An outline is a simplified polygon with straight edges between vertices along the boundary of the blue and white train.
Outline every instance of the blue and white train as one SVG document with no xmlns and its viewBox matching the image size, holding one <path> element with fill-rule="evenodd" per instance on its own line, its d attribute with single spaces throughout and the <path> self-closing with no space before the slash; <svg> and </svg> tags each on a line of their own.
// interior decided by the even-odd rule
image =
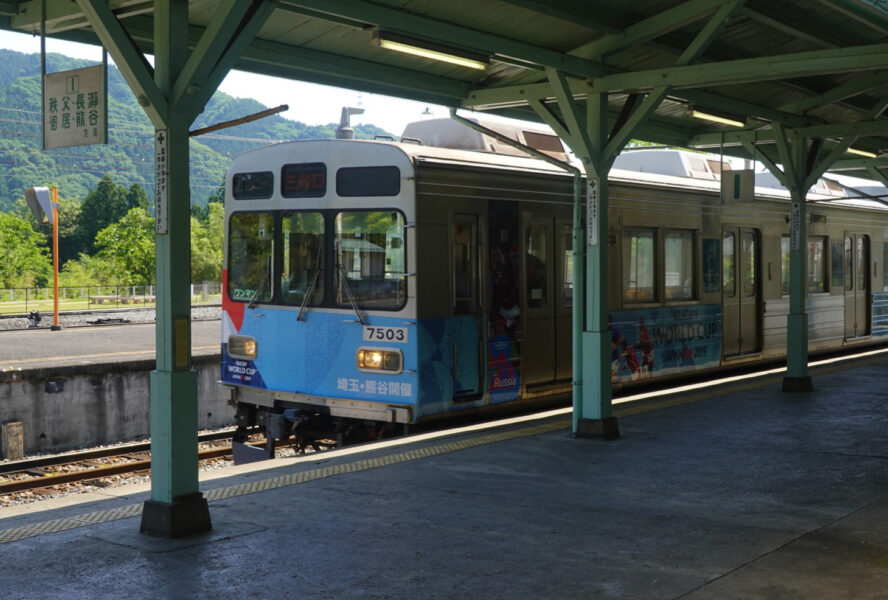
<svg viewBox="0 0 888 600">
<path fill-rule="evenodd" d="M 449 415 L 567 399 L 571 390 L 572 226 L 572 177 L 545 162 L 530 158 L 449 120 L 432 120 L 409 127 L 402 142 L 341 140 L 300 141 L 269 146 L 242 154 L 232 162 L 226 179 L 225 252 L 221 380 L 236 407 L 240 431 L 259 424 L 279 438 L 317 422 L 372 437 L 394 424 L 414 424 Z M 724 368 L 741 363 L 779 359 L 785 355 L 789 284 L 788 194 L 779 189 L 760 187 L 748 198 L 723 198 L 719 179 L 726 165 L 716 158 L 686 152 L 646 150 L 622 155 L 610 175 L 608 302 L 610 309 L 612 379 L 616 388 L 642 380 Z M 876 198 L 851 199 L 836 185 L 822 182 L 809 199 L 807 299 L 811 353 L 884 342 L 888 326 L 885 268 L 888 258 L 886 207 Z M 563 158 L 560 141 L 549 133 L 497 125 L 505 135 Z"/>
</svg>

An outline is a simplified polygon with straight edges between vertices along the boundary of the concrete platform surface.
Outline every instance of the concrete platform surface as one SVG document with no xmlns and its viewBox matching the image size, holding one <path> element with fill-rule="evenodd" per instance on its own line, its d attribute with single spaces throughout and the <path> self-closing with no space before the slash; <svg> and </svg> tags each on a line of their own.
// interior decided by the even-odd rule
<svg viewBox="0 0 888 600">
<path fill-rule="evenodd" d="M 162 540 L 138 534 L 143 488 L 109 490 L 105 497 L 82 497 L 0 511 L 0 598 L 115 598 L 474 599 L 888 599 L 888 410 L 888 361 L 883 356 L 849 370 L 813 372 L 815 392 L 781 394 L 779 376 L 761 380 L 699 402 L 686 403 L 692 393 L 619 409 L 622 438 L 612 442 L 571 438 L 568 414 L 443 436 L 213 471 L 202 483 L 210 503 L 214 532 L 184 540 Z"/>
</svg>

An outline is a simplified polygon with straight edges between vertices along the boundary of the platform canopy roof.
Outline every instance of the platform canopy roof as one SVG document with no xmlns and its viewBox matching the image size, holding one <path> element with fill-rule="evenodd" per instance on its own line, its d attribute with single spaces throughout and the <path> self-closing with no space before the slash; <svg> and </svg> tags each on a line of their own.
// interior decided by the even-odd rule
<svg viewBox="0 0 888 600">
<path fill-rule="evenodd" d="M 651 142 L 688 147 L 724 148 L 725 153 L 777 158 L 774 124 L 816 141 L 821 155 L 850 137 L 852 147 L 879 155 L 888 151 L 888 120 L 881 116 L 888 103 L 888 0 L 391 0 L 275 0 L 273 10 L 231 66 L 244 71 L 325 84 L 536 121 L 583 120 L 583 105 L 590 94 L 606 93 L 614 130 Z M 45 2 L 47 36 L 89 43 L 101 43 L 87 16 L 93 7 L 109 7 L 138 52 L 153 54 L 153 0 L 30 0 L 0 2 L 3 29 L 40 34 L 41 2 Z M 240 11 L 244 22 L 270 0 L 195 0 L 188 3 L 192 47 L 231 44 L 239 30 L 222 24 L 220 15 Z M 888 158 L 869 158 L 837 150 L 833 169 L 883 180 L 877 166 L 888 166 Z M 478 60 L 477 68 L 389 49 L 390 42 Z M 691 107 L 712 113 L 730 113 L 743 123 L 741 127 L 708 122 L 690 115 Z M 578 108 L 572 117 L 562 110 L 568 93 Z"/>
</svg>

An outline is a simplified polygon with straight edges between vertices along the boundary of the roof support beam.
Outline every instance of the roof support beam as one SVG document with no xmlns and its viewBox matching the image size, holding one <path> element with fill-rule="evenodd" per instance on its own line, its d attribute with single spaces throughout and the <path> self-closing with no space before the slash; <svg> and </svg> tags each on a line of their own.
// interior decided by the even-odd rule
<svg viewBox="0 0 888 600">
<path fill-rule="evenodd" d="M 644 91 L 658 87 L 694 88 L 715 85 L 725 85 L 790 78 L 882 68 L 888 63 L 888 43 L 833 50 L 824 50 L 758 58 L 681 66 L 652 70 L 612 74 L 591 80 L 591 91 L 585 81 L 569 80 L 574 97 L 581 97 L 588 92 L 635 91 Z M 529 99 L 550 99 L 551 89 L 546 82 L 516 86 L 473 90 L 466 99 L 465 106 L 486 107 L 500 107 L 518 103 L 526 103 Z"/>
<path fill-rule="evenodd" d="M 888 43 L 873 45 L 816 51 L 677 67 L 608 75 L 594 80 L 592 86 L 594 92 L 646 90 L 664 85 L 678 87 L 701 87 L 711 85 L 728 85 L 788 78 L 794 78 L 883 68 L 888 62 Z"/>
<path fill-rule="evenodd" d="M 605 11 L 595 10 L 594 8 L 562 0 L 502 0 L 509 4 L 596 30 L 612 33 L 617 33 L 623 29 L 623 23 L 609 15 Z"/>
<path fill-rule="evenodd" d="M 811 168 L 811 173 L 805 183 L 810 187 L 814 185 L 819 177 L 831 167 L 835 161 L 851 147 L 858 139 L 859 135 L 850 135 L 842 138 L 821 161 Z M 879 118 L 884 111 L 888 108 L 888 98 L 883 98 L 865 116 L 865 120 L 873 120 Z"/>
<path fill-rule="evenodd" d="M 173 88 L 171 96 L 174 105 L 183 110 L 190 110 L 193 119 L 201 112 L 233 65 L 274 10 L 275 3 L 270 0 L 222 0 L 212 20 L 204 31 L 196 47 L 191 51 L 187 61 Z"/>
<path fill-rule="evenodd" d="M 838 102 L 865 93 L 888 83 L 888 71 L 880 71 L 857 78 L 838 86 L 821 94 L 783 105 L 779 110 L 791 113 L 804 113 L 822 106 Z"/>
<path fill-rule="evenodd" d="M 469 85 L 461 81 L 342 56 L 263 40 L 255 39 L 236 64 L 257 72 L 307 80 L 353 88 L 359 81 L 364 89 L 375 88 L 388 90 L 378 92 L 404 96 L 406 91 L 421 87 L 423 100 L 454 106 L 468 93 Z"/>
<path fill-rule="evenodd" d="M 344 16 L 386 29 L 479 51 L 488 51 L 493 48 L 500 54 L 526 62 L 554 68 L 584 77 L 595 77 L 605 72 L 605 66 L 587 60 L 500 36 L 460 26 L 412 13 L 402 9 L 391 8 L 359 0 L 280 0 L 283 7 L 302 7 L 339 18 Z"/>
<path fill-rule="evenodd" d="M 883 35 L 888 35 L 888 17 L 882 7 L 878 7 L 870 0 L 820 0 L 821 4 L 826 5 L 843 14 L 871 28 L 875 31 Z"/>
<path fill-rule="evenodd" d="M 604 156 L 613 160 L 642 124 L 647 120 L 666 97 L 669 91 L 669 87 L 659 87 L 652 90 L 641 104 L 618 130 L 613 132 L 604 151 Z M 722 30 L 728 17 L 746 0 L 728 0 L 715 12 L 703 28 L 676 61 L 677 66 L 687 65 L 697 60 Z"/>
<path fill-rule="evenodd" d="M 121 25 L 104 0 L 77 0 L 77 4 L 88 17 L 101 42 L 111 55 L 116 65 L 156 127 L 162 128 L 168 111 L 167 101 L 154 81 L 154 70 L 146 60 L 138 47 Z"/>
<path fill-rule="evenodd" d="M 46 32 L 50 34 L 90 26 L 87 14 L 74 2 L 54 2 L 47 4 Z M 41 21 L 41 6 L 42 0 L 31 0 L 23 2 L 11 20 L 11 27 L 18 29 L 29 29 L 38 34 Z M 113 14 L 119 19 L 139 14 L 146 14 L 154 11 L 154 0 L 116 0 L 111 2 L 106 2 Z"/>
<path fill-rule="evenodd" d="M 732 2 L 732 0 L 689 0 L 689 1 L 650 17 L 628 27 L 622 32 L 603 37 L 571 52 L 571 54 L 600 61 L 607 54 L 619 51 L 632 46 L 642 44 L 663 35 L 707 17 L 722 6 Z"/>
</svg>

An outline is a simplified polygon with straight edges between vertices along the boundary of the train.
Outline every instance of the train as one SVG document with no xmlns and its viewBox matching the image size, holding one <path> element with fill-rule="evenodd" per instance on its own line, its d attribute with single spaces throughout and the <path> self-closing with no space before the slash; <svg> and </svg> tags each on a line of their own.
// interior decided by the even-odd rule
<svg viewBox="0 0 888 600">
<path fill-rule="evenodd" d="M 314 140 L 280 143 L 247 152 L 233 159 L 226 175 L 221 384 L 236 409 L 239 440 L 256 425 L 274 437 L 319 438 L 310 432 L 324 429 L 371 439 L 392 430 L 457 415 L 532 406 L 570 398 L 573 285 L 572 221 L 573 179 L 568 172 L 448 119 L 433 119 L 408 126 L 401 140 Z M 621 153 L 609 175 L 608 268 L 608 323 L 611 339 L 611 377 L 615 390 L 653 380 L 714 373 L 734 366 L 784 359 L 789 301 L 789 193 L 763 181 L 742 198 L 722 194 L 722 176 L 732 167 L 723 157 L 672 149 L 643 149 Z M 856 196 L 834 182 L 821 180 L 808 196 L 807 299 L 810 354 L 888 342 L 888 212 L 878 192 Z M 562 160 L 568 158 L 556 135 L 518 124 L 490 124 L 504 135 Z"/>
</svg>

